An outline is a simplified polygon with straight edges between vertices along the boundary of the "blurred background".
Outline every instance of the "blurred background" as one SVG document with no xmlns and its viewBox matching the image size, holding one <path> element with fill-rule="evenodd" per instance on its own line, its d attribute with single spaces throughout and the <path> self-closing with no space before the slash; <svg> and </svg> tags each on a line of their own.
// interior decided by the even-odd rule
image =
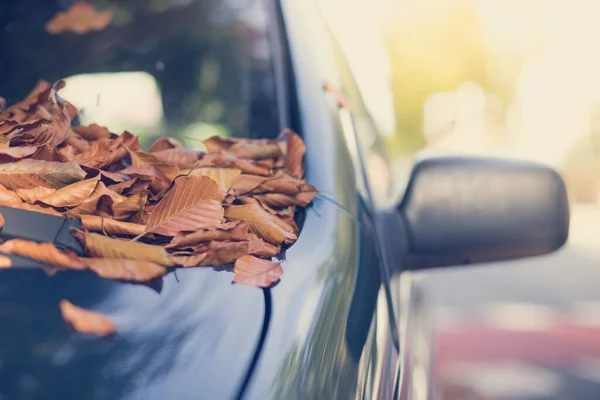
<svg viewBox="0 0 600 400">
<path fill-rule="evenodd" d="M 536 160 L 552 164 L 561 172 L 567 184 L 572 206 L 571 236 L 568 245 L 557 254 L 519 262 L 501 263 L 479 268 L 447 269 L 425 273 L 419 276 L 432 302 L 436 334 L 435 352 L 438 359 L 436 378 L 445 399 L 600 399 L 600 154 L 600 23 L 600 2 L 558 0 L 380 0 L 367 2 L 353 1 L 356 14 L 370 15 L 370 21 L 383 39 L 395 106 L 394 119 L 387 127 L 389 147 L 399 158 L 425 148 L 464 153 L 503 155 Z"/>
</svg>

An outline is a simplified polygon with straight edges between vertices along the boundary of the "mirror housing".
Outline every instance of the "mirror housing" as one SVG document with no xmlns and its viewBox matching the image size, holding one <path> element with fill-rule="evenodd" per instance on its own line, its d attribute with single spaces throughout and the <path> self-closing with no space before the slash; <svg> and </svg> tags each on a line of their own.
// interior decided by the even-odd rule
<svg viewBox="0 0 600 400">
<path fill-rule="evenodd" d="M 559 248 L 567 241 L 569 228 L 569 210 L 567 193 L 563 180 L 554 169 L 538 163 L 514 160 L 479 157 L 460 157 L 453 156 L 427 158 L 416 162 L 405 195 L 396 212 L 400 213 L 406 235 L 407 259 L 403 263 L 410 269 L 416 269 L 506 260 L 546 254 Z"/>
</svg>

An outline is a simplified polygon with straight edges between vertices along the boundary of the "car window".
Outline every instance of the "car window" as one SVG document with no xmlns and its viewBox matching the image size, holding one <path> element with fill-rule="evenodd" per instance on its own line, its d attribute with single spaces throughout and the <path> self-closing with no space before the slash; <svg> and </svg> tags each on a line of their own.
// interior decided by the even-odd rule
<svg viewBox="0 0 600 400">
<path fill-rule="evenodd" d="M 22 99 L 40 79 L 51 81 L 66 79 L 67 85 L 61 95 L 81 109 L 80 123 L 99 123 L 118 133 L 124 129 L 138 135 L 143 145 L 149 145 L 158 135 L 174 136 L 193 148 L 203 139 L 214 134 L 243 137 L 256 136 L 275 136 L 279 130 L 272 59 L 268 41 L 267 14 L 263 0 L 93 0 L 77 3 L 73 0 L 20 0 L 3 5 L 0 15 L 0 41 L 3 47 L 0 57 L 0 94 L 10 104 Z M 109 13 L 108 26 L 96 26 L 83 34 L 80 24 L 86 24 L 80 16 L 67 31 L 56 32 L 56 18 L 68 10 L 74 5 L 94 8 L 96 13 Z"/>
</svg>

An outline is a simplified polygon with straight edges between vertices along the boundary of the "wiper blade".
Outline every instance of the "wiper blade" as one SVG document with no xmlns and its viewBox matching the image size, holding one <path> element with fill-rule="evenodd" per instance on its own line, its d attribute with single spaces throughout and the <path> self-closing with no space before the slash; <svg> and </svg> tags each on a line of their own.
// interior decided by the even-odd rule
<svg viewBox="0 0 600 400">
<path fill-rule="evenodd" d="M 72 219 L 4 206 L 0 206 L 0 212 L 4 218 L 5 222 L 0 232 L 0 240 L 5 241 L 17 238 L 37 242 L 48 242 L 52 243 L 59 249 L 72 251 L 80 256 L 84 256 L 84 251 L 83 247 L 78 240 L 74 238 L 71 232 L 72 228 L 82 228 L 81 223 Z M 13 267 L 34 268 L 40 268 L 49 266 L 38 261 L 14 255 L 6 254 L 1 254 L 11 259 Z"/>
</svg>

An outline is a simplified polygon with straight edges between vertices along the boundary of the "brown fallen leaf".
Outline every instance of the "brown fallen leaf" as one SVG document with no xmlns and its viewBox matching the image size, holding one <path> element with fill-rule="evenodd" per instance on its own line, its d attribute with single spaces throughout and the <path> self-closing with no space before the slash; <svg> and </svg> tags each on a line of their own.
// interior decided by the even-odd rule
<svg viewBox="0 0 600 400">
<path fill-rule="evenodd" d="M 205 176 L 209 177 L 215 181 L 219 186 L 222 190 L 226 192 L 232 185 L 235 180 L 240 176 L 241 172 L 238 168 L 221 168 L 205 167 L 203 168 L 198 168 L 190 170 L 187 174 L 189 176 Z M 186 174 L 186 172 L 182 170 L 182 174 Z"/>
<path fill-rule="evenodd" d="M 1 230 L 4 225 L 5 221 L 3 216 L 0 212 L 0 228 Z"/>
<path fill-rule="evenodd" d="M 148 151 L 151 153 L 156 152 L 163 150 L 176 149 L 181 149 L 185 146 L 177 140 L 173 138 L 167 137 L 161 137 L 154 142 L 150 147 Z"/>
<path fill-rule="evenodd" d="M 231 165 L 239 169 L 246 174 L 250 174 L 259 175 L 267 177 L 271 175 L 271 168 L 263 166 L 243 160 L 239 159 L 231 160 Z"/>
<path fill-rule="evenodd" d="M 219 188 L 215 181 L 205 176 L 183 176 L 175 180 L 172 187 L 156 206 L 149 218 L 147 232 L 156 233 L 167 236 L 173 236 L 181 231 L 188 231 L 216 226 L 220 223 L 223 217 L 223 208 L 221 204 L 224 194 Z"/>
<path fill-rule="evenodd" d="M 244 221 L 236 221 L 233 222 L 222 224 L 214 228 L 204 229 L 200 229 L 194 232 L 180 232 L 175 235 L 167 247 L 168 248 L 192 246 L 201 243 L 213 241 L 244 240 L 248 234 L 248 224 Z"/>
<path fill-rule="evenodd" d="M 271 261 L 258 258 L 250 255 L 246 255 L 238 259 L 235 263 L 233 271 L 234 271 L 234 282 L 262 288 L 270 286 L 278 281 L 283 273 L 282 267 L 277 263 Z"/>
<path fill-rule="evenodd" d="M 59 161 L 64 162 L 69 162 L 74 160 L 75 158 L 75 149 L 71 146 L 67 145 L 60 148 L 55 148 L 55 153 L 58 158 Z"/>
<path fill-rule="evenodd" d="M 293 196 L 277 193 L 269 193 L 252 196 L 258 201 L 266 208 L 266 206 L 276 208 L 283 208 L 295 205 L 305 207 L 310 203 L 316 194 L 316 192 L 301 192 Z"/>
<path fill-rule="evenodd" d="M 135 242 L 109 238 L 103 235 L 95 233 L 88 233 L 78 230 L 73 234 L 85 247 L 89 254 L 95 257 L 132 259 L 133 260 L 152 262 L 167 267 L 175 265 L 169 259 L 166 251 L 163 246 L 152 245 L 139 242 Z"/>
<path fill-rule="evenodd" d="M 248 242 L 222 241 L 213 241 L 209 243 L 206 253 L 207 257 L 202 260 L 201 265 L 206 266 L 217 266 L 229 264 L 234 262 L 241 257 L 248 254 Z"/>
<path fill-rule="evenodd" d="M 148 200 L 149 191 L 145 189 L 129 197 L 125 200 L 119 203 L 114 206 L 114 218 L 118 220 L 129 220 L 133 222 L 139 222 L 140 218 L 143 213 Z"/>
<path fill-rule="evenodd" d="M 303 177 L 304 171 L 303 159 L 306 149 L 306 147 L 303 141 L 298 134 L 291 130 L 286 130 L 287 134 L 287 150 L 286 171 L 292 176 L 299 179 Z"/>
<path fill-rule="evenodd" d="M 68 215 L 72 218 L 76 216 L 88 214 L 94 214 L 102 216 L 112 216 L 114 213 L 114 206 L 126 200 L 126 197 L 119 195 L 106 187 L 103 182 L 99 181 L 94 189 L 94 190 L 89 198 L 76 207 L 68 211 Z"/>
<path fill-rule="evenodd" d="M 213 241 L 206 245 L 201 246 L 193 252 L 180 252 L 169 255 L 170 259 L 176 264 L 183 267 L 216 266 L 224 265 L 233 263 L 236 259 L 244 255 L 248 254 L 248 242 L 220 241 Z"/>
<path fill-rule="evenodd" d="M 70 251 L 63 251 L 58 249 L 51 243 L 41 243 L 20 239 L 12 239 L 0 244 L 0 252 L 17 255 L 33 259 L 52 266 L 58 266 L 70 269 L 83 269 L 85 266 L 76 254 Z"/>
<path fill-rule="evenodd" d="M 196 253 L 188 252 L 185 254 L 174 254 L 168 255 L 171 261 L 178 266 L 186 268 L 202 266 L 203 261 L 207 256 L 207 252 L 201 253 Z"/>
<path fill-rule="evenodd" d="M 2 255 L 0 255 L 0 269 L 12 268 L 12 262 L 10 258 L 6 256 Z"/>
<path fill-rule="evenodd" d="M 275 257 L 280 253 L 281 249 L 279 245 L 274 245 L 270 243 L 264 241 L 261 239 L 257 238 L 252 240 L 249 240 L 248 245 L 248 254 L 255 255 L 265 257 Z"/>
<path fill-rule="evenodd" d="M 52 188 L 60 188 L 84 179 L 86 174 L 77 163 L 73 162 L 65 163 L 44 161 L 31 159 L 25 159 L 17 162 L 11 163 L 0 164 L 0 183 L 7 187 L 14 189 L 23 188 L 33 188 L 38 186 L 42 186 Z"/>
<path fill-rule="evenodd" d="M 275 244 L 280 244 L 284 242 L 291 243 L 298 238 L 293 232 L 293 227 L 286 223 L 278 217 L 271 214 L 264 210 L 260 205 L 254 203 L 237 206 L 230 206 L 225 211 L 225 216 L 234 220 L 246 220 L 249 224 L 250 230 L 268 242 Z"/>
<path fill-rule="evenodd" d="M 100 176 L 99 175 L 95 177 L 71 184 L 53 192 L 38 200 L 41 203 L 55 207 L 72 207 L 77 206 L 89 199 L 94 192 L 99 181 Z"/>
<path fill-rule="evenodd" d="M 145 167 L 152 166 L 159 163 L 159 160 L 152 153 L 148 153 L 141 151 L 134 151 L 126 149 L 129 155 L 131 162 L 132 167 Z"/>
<path fill-rule="evenodd" d="M 282 155 L 282 154 L 276 140 L 258 139 L 248 139 L 226 138 L 218 136 L 214 136 L 203 141 L 204 144 L 209 151 L 210 152 L 221 152 L 232 155 L 238 158 L 245 159 L 260 160 L 270 158 L 276 158 Z"/>
<path fill-rule="evenodd" d="M 250 192 L 253 194 L 274 193 L 284 194 L 294 196 L 303 192 L 311 192 L 316 193 L 316 188 L 302 180 L 297 179 L 283 173 L 278 173 L 271 179 L 266 180 Z"/>
<path fill-rule="evenodd" d="M 114 334 L 117 331 L 115 325 L 107 318 L 98 312 L 90 311 L 74 305 L 67 300 L 61 300 L 59 304 L 60 309 L 63 319 L 77 331 L 84 334 L 103 336 Z"/>
<path fill-rule="evenodd" d="M 111 22 L 113 15 L 113 10 L 101 11 L 96 11 L 93 5 L 81 0 L 76 2 L 65 12 L 60 12 L 51 20 L 46 25 L 46 32 L 53 34 L 59 34 L 65 32 L 72 32 L 81 35 L 93 31 L 101 30 L 107 27 Z"/>
<path fill-rule="evenodd" d="M 173 178 L 172 174 L 177 174 L 180 170 L 175 166 L 162 165 L 164 166 L 153 165 L 155 166 L 129 167 L 119 171 L 122 173 L 127 175 L 132 178 L 136 178 L 142 181 L 148 181 L 149 183 L 148 187 L 152 193 L 157 194 L 169 188 Z M 168 175 L 163 171 L 167 170 L 170 174 Z"/>
<path fill-rule="evenodd" d="M 0 160 L 7 158 L 16 160 L 24 158 L 29 156 L 36 152 L 38 148 L 37 146 L 19 146 L 17 147 L 4 147 L 0 148 Z"/>
<path fill-rule="evenodd" d="M 90 170 L 95 171 L 93 170 L 98 171 L 98 172 L 101 176 L 101 180 L 105 183 L 120 183 L 129 180 L 127 176 L 117 172 L 112 172 L 99 169 L 93 169 L 93 168 Z M 107 182 L 110 181 L 112 182 Z"/>
<path fill-rule="evenodd" d="M 158 264 L 152 262 L 118 258 L 81 258 L 82 262 L 91 270 L 101 277 L 109 279 L 140 282 L 144 282 L 162 276 L 166 273 L 166 268 Z"/>
<path fill-rule="evenodd" d="M 172 149 L 167 149 L 150 153 L 155 157 L 157 161 L 168 164 L 175 165 L 181 168 L 191 168 L 204 153 L 200 151 L 194 150 L 176 148 Z"/>
<path fill-rule="evenodd" d="M 123 194 L 123 192 L 130 188 L 137 182 L 137 178 L 132 178 L 134 179 L 125 180 L 121 182 L 111 185 L 108 186 L 108 190 L 109 189 L 119 194 Z"/>
<path fill-rule="evenodd" d="M 2 206 L 15 207 L 21 205 L 23 200 L 19 197 L 16 193 L 2 185 L 0 185 L 0 205 Z"/>
<path fill-rule="evenodd" d="M 26 97 L 24 100 L 9 107 L 4 109 L 0 114 L 0 119 L 15 119 L 20 120 L 14 117 L 30 109 L 38 100 L 39 95 L 51 87 L 52 85 L 48 82 L 44 80 L 39 80 L 34 88 Z"/>
<path fill-rule="evenodd" d="M 267 177 L 248 174 L 240 174 L 233 183 L 229 191 L 229 193 L 237 197 L 241 196 L 252 191 L 257 188 L 262 184 L 269 179 L 274 179 L 271 177 Z"/>
<path fill-rule="evenodd" d="M 120 221 L 109 218 L 105 218 L 95 215 L 81 215 L 81 222 L 84 227 L 90 231 L 95 232 L 102 232 L 108 235 L 123 235 L 136 236 L 143 233 L 146 227 L 147 226 L 133 223 Z"/>
<path fill-rule="evenodd" d="M 66 138 L 64 143 L 74 149 L 74 151 L 78 154 L 85 151 L 90 147 L 90 143 L 78 133 L 72 129 L 71 129 L 69 133 Z"/>
<path fill-rule="evenodd" d="M 58 216 L 63 216 L 63 214 L 57 211 L 50 207 L 47 207 L 35 204 L 22 203 L 13 207 L 17 208 L 34 212 L 38 212 L 40 213 Z"/>
<path fill-rule="evenodd" d="M 109 166 L 121 161 L 127 154 L 127 149 L 135 151 L 140 148 L 138 138 L 126 131 L 114 138 L 102 138 L 92 142 L 89 148 L 84 152 L 77 155 L 75 159 L 80 165 L 92 168 L 108 169 Z"/>
<path fill-rule="evenodd" d="M 96 124 L 92 124 L 88 126 L 76 126 L 72 128 L 74 131 L 87 141 L 91 142 L 105 138 L 105 139 L 109 139 L 113 136 L 110 131 L 104 127 L 102 127 Z"/>
</svg>

